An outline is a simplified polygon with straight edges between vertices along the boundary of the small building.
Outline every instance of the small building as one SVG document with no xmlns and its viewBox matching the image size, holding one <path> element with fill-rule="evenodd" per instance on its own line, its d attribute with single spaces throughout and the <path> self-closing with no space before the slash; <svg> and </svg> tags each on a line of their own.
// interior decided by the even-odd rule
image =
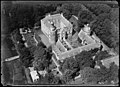
<svg viewBox="0 0 120 87">
<path fill-rule="evenodd" d="M 82 44 L 86 45 L 89 44 L 95 43 L 95 40 L 89 36 L 90 32 L 90 28 L 89 27 L 85 25 L 86 26 L 82 29 L 81 30 L 78 35 L 81 40 L 82 40 Z"/>
<path fill-rule="evenodd" d="M 37 75 L 37 71 L 32 71 L 30 72 L 33 82 L 37 81 L 39 78 L 38 73 Z"/>
<path fill-rule="evenodd" d="M 36 39 L 35 34 L 29 29 L 31 28 L 24 28 L 26 29 L 23 28 L 18 29 L 20 30 L 20 33 L 22 37 L 22 40 L 26 42 L 23 44 L 27 47 L 29 47 L 33 45 L 35 45 L 35 47 L 38 43 L 38 41 Z"/>
<path fill-rule="evenodd" d="M 37 81 L 39 78 L 38 74 L 36 70 L 34 70 L 34 67 L 29 67 L 30 71 L 30 74 L 33 82 Z"/>
<path fill-rule="evenodd" d="M 40 75 L 45 76 L 46 72 L 47 74 L 46 70 L 42 71 L 38 71 Z"/>
</svg>

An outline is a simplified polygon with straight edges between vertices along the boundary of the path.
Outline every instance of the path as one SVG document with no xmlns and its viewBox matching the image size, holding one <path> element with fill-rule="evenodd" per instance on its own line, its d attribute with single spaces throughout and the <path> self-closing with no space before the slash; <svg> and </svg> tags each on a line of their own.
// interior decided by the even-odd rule
<svg viewBox="0 0 120 87">
<path fill-rule="evenodd" d="M 5 61 L 11 61 L 19 58 L 19 54 L 18 56 L 16 56 L 5 59 Z"/>
</svg>

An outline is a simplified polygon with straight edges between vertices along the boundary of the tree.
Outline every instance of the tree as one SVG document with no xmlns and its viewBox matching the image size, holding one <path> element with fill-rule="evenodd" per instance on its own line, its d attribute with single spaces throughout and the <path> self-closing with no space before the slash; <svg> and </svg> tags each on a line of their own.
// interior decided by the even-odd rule
<svg viewBox="0 0 120 87">
<path fill-rule="evenodd" d="M 60 78 L 59 77 L 55 77 L 55 76 L 52 78 L 52 82 L 51 80 L 50 84 L 54 84 L 58 85 L 63 84 Z"/>
<path fill-rule="evenodd" d="M 66 69 L 69 69 L 74 71 L 75 73 L 77 71 L 79 67 L 77 61 L 72 57 L 65 59 L 61 67 L 63 71 L 66 71 Z"/>
<path fill-rule="evenodd" d="M 77 39 L 79 43 L 82 43 L 82 40 L 79 38 Z"/>
<path fill-rule="evenodd" d="M 79 54 L 75 56 L 75 58 L 79 65 L 79 68 L 82 69 L 85 67 L 89 67 L 94 68 L 95 64 L 95 62 L 92 58 L 94 55 L 93 56 L 92 52 L 89 52 L 92 50 L 88 51 L 83 51 Z"/>
<path fill-rule="evenodd" d="M 94 22 L 91 27 L 91 30 L 95 32 L 98 37 L 109 47 L 113 47 L 111 43 L 115 42 L 112 40 L 116 39 L 114 38 L 115 34 L 114 36 L 115 33 L 111 32 L 114 30 L 112 29 L 115 29 L 114 25 L 112 23 L 109 19 L 109 15 L 105 13 L 101 14 L 100 14 Z"/>
<path fill-rule="evenodd" d="M 84 11 L 79 11 L 78 16 L 78 25 L 79 25 L 78 29 L 83 28 L 85 24 L 89 24 L 91 22 L 95 19 L 95 16 L 92 14 L 93 13 L 87 10 L 82 10 Z M 79 31 L 78 30 L 78 32 L 79 32 Z"/>
<path fill-rule="evenodd" d="M 78 16 L 79 11 L 86 10 L 88 9 L 82 4 L 80 3 L 74 3 L 72 4 L 73 6 L 72 14 L 76 16 Z"/>
<path fill-rule="evenodd" d="M 65 83 L 69 82 L 74 78 L 72 77 L 73 71 L 69 69 L 65 70 L 65 71 L 62 79 L 66 82 Z"/>
<path fill-rule="evenodd" d="M 53 73 L 47 73 L 44 78 L 44 80 L 46 80 L 48 84 L 58 84 L 56 85 L 61 84 L 62 84 L 60 78 L 53 75 Z"/>
<path fill-rule="evenodd" d="M 95 57 L 95 61 L 102 60 L 111 56 L 107 51 L 100 51 Z"/>
<path fill-rule="evenodd" d="M 66 3 L 68 4 L 62 4 L 61 8 L 64 9 L 69 10 L 71 13 L 73 9 L 73 5 L 70 3 Z"/>
<path fill-rule="evenodd" d="M 116 83 L 118 83 L 119 72 L 119 68 L 113 61 L 110 65 L 110 76 L 108 80 L 109 82 L 114 81 Z"/>
<path fill-rule="evenodd" d="M 99 48 L 93 48 L 95 49 L 91 49 L 91 50 L 87 52 L 90 52 L 92 56 L 96 55 L 97 51 L 98 53 Z"/>
<path fill-rule="evenodd" d="M 20 54 L 20 59 L 24 66 L 27 67 L 31 66 L 33 59 L 33 57 L 28 48 L 24 47 L 22 49 L 18 48 L 18 50 Z"/>
<path fill-rule="evenodd" d="M 44 56 L 45 52 L 45 49 L 41 47 L 37 47 L 33 54 L 34 54 L 34 61 L 33 66 L 38 70 L 44 70 L 45 68 L 43 62 L 46 58 L 45 54 Z M 44 58 L 45 58 L 45 59 L 44 60 Z"/>
<path fill-rule="evenodd" d="M 86 7 L 97 16 L 100 14 L 105 13 L 109 13 L 111 9 L 111 7 L 106 4 L 85 4 Z"/>
<path fill-rule="evenodd" d="M 20 56 L 20 59 L 23 64 L 26 68 L 29 67 L 33 66 L 32 65 L 33 57 L 31 56 L 26 57 L 22 56 L 21 58 Z"/>
<path fill-rule="evenodd" d="M 110 19 L 118 28 L 119 26 L 119 8 L 111 8 L 110 15 Z"/>
<path fill-rule="evenodd" d="M 95 75 L 97 79 L 97 82 L 104 82 L 105 84 L 106 80 L 108 84 L 109 83 L 110 85 L 111 81 L 115 80 L 113 81 L 116 81 L 118 80 L 118 68 L 117 68 L 113 66 L 113 70 L 114 69 L 116 70 L 114 71 L 113 72 L 111 68 L 107 68 L 104 66 L 103 66 L 99 69 L 97 69 Z M 115 76 L 114 72 L 115 73 L 117 74 Z M 115 71 L 116 71 L 117 72 L 115 72 Z"/>
<path fill-rule="evenodd" d="M 63 15 L 66 19 L 70 19 L 72 15 L 70 11 L 65 9 L 62 10 Z"/>
<path fill-rule="evenodd" d="M 16 45 L 17 53 L 18 51 L 20 55 L 20 59 L 24 66 L 27 67 L 31 66 L 33 59 L 33 55 L 30 51 L 30 49 L 25 47 L 24 42 L 22 39 L 22 35 L 21 37 L 19 30 L 17 29 L 13 31 L 11 35 L 13 40 L 15 43 L 14 44 Z M 20 43 L 17 43 L 18 42 Z"/>
<path fill-rule="evenodd" d="M 72 15 L 72 11 L 73 7 L 72 4 L 62 4 L 62 5 L 59 9 L 58 8 L 56 12 L 59 13 L 63 13 L 63 15 L 66 19 L 70 19 Z"/>
<path fill-rule="evenodd" d="M 65 84 L 65 82 L 58 77 L 54 76 L 53 73 L 49 72 L 51 73 L 48 73 L 44 76 L 46 77 L 44 77 L 40 75 L 38 76 L 40 77 L 38 81 L 34 83 L 36 84 L 45 85 L 46 84 L 53 85 L 53 84 L 57 85 L 61 84 Z"/>
<path fill-rule="evenodd" d="M 36 50 L 34 52 L 34 57 L 37 59 L 42 59 L 40 60 L 44 59 L 42 58 L 46 52 L 46 50 L 41 46 L 37 46 Z"/>
<path fill-rule="evenodd" d="M 97 48 L 89 51 L 83 51 L 79 54 L 75 56 L 75 59 L 71 57 L 64 60 L 63 64 L 61 66 L 62 70 L 64 70 L 65 77 L 64 75 L 65 82 L 69 82 L 71 80 L 76 76 L 77 76 L 77 74 L 79 71 L 80 70 L 84 69 L 86 67 L 94 68 L 95 64 L 96 64 L 94 60 L 92 58 L 98 50 Z M 67 72 L 69 72 L 68 76 L 67 77 Z"/>
<path fill-rule="evenodd" d="M 93 73 L 94 73 L 94 77 L 96 77 L 96 81 L 99 82 L 104 82 L 105 83 L 106 82 L 110 84 L 112 80 L 113 81 L 115 82 L 118 81 L 118 73 L 119 69 L 117 65 L 114 64 L 116 63 L 111 63 L 110 66 L 110 68 L 106 68 L 104 65 L 100 65 L 100 69 L 95 69 Z"/>
<path fill-rule="evenodd" d="M 7 31 L 5 31 L 5 32 L 10 34 L 13 30 L 17 28 L 28 27 L 34 27 L 34 25 L 37 21 L 39 26 L 40 22 L 39 21 L 43 18 L 44 18 L 46 13 L 49 13 L 56 10 L 57 4 L 47 3 L 49 4 L 43 4 L 37 5 L 39 4 L 35 5 L 37 4 L 31 5 L 25 4 L 15 3 L 17 4 L 12 4 L 12 2 L 7 2 L 9 1 L 5 2 L 4 1 L 3 6 L 5 12 L 4 19 L 6 21 L 4 25 L 8 26 L 9 27 L 5 27 Z M 4 4 L 5 3 L 5 6 Z"/>
<path fill-rule="evenodd" d="M 19 31 L 19 29 L 14 29 L 16 30 L 13 30 L 11 34 L 10 34 L 14 42 L 17 43 L 17 41 L 22 42 L 22 37 Z"/>
<path fill-rule="evenodd" d="M 118 41 L 119 36 L 118 38 L 119 34 L 118 31 L 119 33 L 119 31 L 115 24 L 112 23 L 113 20 L 111 20 L 113 17 L 111 17 L 112 13 L 112 12 L 109 14 L 104 14 L 106 13 L 99 15 L 99 16 L 95 23 L 92 24 L 94 25 L 90 28 L 95 31 L 96 35 L 107 45 L 110 47 L 114 48 L 118 46 L 119 40 Z M 113 16 L 115 17 L 117 16 Z M 108 41 L 109 39 L 109 43 Z"/>
<path fill-rule="evenodd" d="M 28 48 L 32 55 L 34 55 L 34 53 L 37 48 L 37 46 L 33 45 Z"/>
<path fill-rule="evenodd" d="M 43 42 L 40 43 L 38 44 L 33 54 L 34 54 L 34 63 L 33 63 L 35 68 L 38 70 L 43 70 L 48 67 L 49 67 L 50 62 L 52 54 L 51 56 L 50 52 L 47 51 L 49 50 L 47 50 L 45 45 L 44 44 L 40 44 Z"/>
<path fill-rule="evenodd" d="M 35 70 L 40 71 L 45 69 L 45 67 L 43 63 L 39 60 L 37 60 L 33 62 L 33 67 L 34 65 Z"/>
<path fill-rule="evenodd" d="M 109 69 L 102 65 L 101 64 L 100 69 L 94 69 L 89 67 L 85 67 L 84 69 L 80 71 L 81 77 L 84 83 L 88 83 L 86 84 L 91 83 L 98 84 L 98 82 L 104 82 L 105 83 L 106 82 L 110 84 L 112 82 L 110 81 L 118 82 L 118 66 L 117 66 L 113 63 L 111 63 L 111 65 Z"/>
<path fill-rule="evenodd" d="M 97 80 L 94 74 L 95 70 L 95 69 L 89 67 L 85 67 L 84 69 L 80 71 L 80 73 L 82 80 L 85 84 L 92 83 L 96 84 L 97 82 Z"/>
</svg>

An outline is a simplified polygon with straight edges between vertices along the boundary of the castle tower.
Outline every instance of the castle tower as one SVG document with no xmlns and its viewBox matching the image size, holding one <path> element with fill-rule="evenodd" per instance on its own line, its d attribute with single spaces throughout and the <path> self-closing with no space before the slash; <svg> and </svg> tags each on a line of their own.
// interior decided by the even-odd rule
<svg viewBox="0 0 120 87">
<path fill-rule="evenodd" d="M 89 25 L 89 24 L 85 25 L 84 26 L 83 31 L 86 32 L 89 36 L 91 31 Z"/>
<path fill-rule="evenodd" d="M 49 36 L 49 41 L 51 44 L 55 44 L 55 32 L 54 28 L 51 28 L 51 30 Z"/>
</svg>

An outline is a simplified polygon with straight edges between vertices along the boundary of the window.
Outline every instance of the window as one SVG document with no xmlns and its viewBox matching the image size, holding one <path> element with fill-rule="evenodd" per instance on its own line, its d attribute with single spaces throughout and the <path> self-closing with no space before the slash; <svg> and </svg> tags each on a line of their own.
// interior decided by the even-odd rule
<svg viewBox="0 0 120 87">
<path fill-rule="evenodd" d="M 86 40 L 83 40 L 83 44 L 87 45 L 87 44 Z"/>
<path fill-rule="evenodd" d="M 77 32 L 73 29 L 72 34 L 73 35 Z"/>
</svg>

